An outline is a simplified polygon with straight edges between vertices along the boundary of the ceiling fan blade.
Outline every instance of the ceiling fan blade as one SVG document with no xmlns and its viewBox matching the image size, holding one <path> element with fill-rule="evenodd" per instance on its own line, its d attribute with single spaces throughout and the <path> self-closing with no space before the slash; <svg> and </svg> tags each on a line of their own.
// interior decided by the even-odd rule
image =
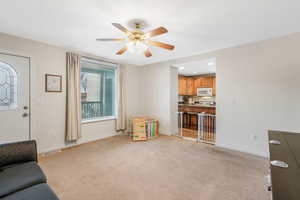
<svg viewBox="0 0 300 200">
<path fill-rule="evenodd" d="M 126 45 L 125 47 L 124 47 L 117 52 L 116 54 L 119 55 L 123 54 L 127 49 Z"/>
<path fill-rule="evenodd" d="M 148 50 L 147 49 L 144 53 L 145 56 L 147 57 L 151 57 L 152 55 L 152 53 Z"/>
<path fill-rule="evenodd" d="M 116 23 L 112 23 L 113 27 L 114 26 L 126 34 L 126 35 L 131 34 L 131 32 L 125 28 L 125 27 L 120 24 Z"/>
<path fill-rule="evenodd" d="M 122 41 L 126 39 L 123 38 L 99 38 L 95 40 L 99 41 Z"/>
<path fill-rule="evenodd" d="M 163 48 L 168 50 L 172 50 L 176 47 L 175 46 L 168 44 L 160 42 L 154 41 L 149 40 L 148 43 L 151 45 Z"/>
<path fill-rule="evenodd" d="M 163 27 L 159 27 L 159 28 L 153 30 L 149 32 L 144 34 L 145 39 L 159 35 L 163 34 L 168 32 L 168 31 L 167 29 Z"/>
</svg>

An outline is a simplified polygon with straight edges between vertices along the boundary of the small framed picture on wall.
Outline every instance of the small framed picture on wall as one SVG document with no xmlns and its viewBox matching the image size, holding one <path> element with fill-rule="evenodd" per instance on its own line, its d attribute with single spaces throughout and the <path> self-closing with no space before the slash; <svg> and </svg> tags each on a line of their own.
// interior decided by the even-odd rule
<svg viewBox="0 0 300 200">
<path fill-rule="evenodd" d="M 62 76 L 60 75 L 46 74 L 45 77 L 45 91 L 48 92 L 62 92 Z"/>
</svg>

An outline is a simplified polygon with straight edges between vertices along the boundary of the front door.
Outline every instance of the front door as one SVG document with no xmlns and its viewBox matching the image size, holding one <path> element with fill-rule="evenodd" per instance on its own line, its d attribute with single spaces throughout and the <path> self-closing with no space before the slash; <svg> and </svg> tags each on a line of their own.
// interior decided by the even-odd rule
<svg viewBox="0 0 300 200">
<path fill-rule="evenodd" d="M 0 53 L 0 144 L 3 143 L 12 142 L 30 139 L 30 125 L 29 88 L 29 70 L 30 64 L 29 58 L 23 57 L 4 54 Z"/>
</svg>

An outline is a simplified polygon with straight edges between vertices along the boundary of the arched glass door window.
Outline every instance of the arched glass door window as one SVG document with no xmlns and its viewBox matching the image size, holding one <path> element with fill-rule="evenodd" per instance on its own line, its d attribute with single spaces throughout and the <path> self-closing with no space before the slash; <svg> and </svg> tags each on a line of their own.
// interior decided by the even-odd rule
<svg viewBox="0 0 300 200">
<path fill-rule="evenodd" d="M 15 70 L 9 65 L 5 63 L 0 61 L 0 110 L 9 110 L 17 108 L 17 74 Z"/>
</svg>

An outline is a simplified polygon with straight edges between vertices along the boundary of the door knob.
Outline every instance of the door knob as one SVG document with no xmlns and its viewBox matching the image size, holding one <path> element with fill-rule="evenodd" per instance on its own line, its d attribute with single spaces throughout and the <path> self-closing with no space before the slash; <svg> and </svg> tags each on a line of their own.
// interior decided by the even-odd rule
<svg viewBox="0 0 300 200">
<path fill-rule="evenodd" d="M 28 106 L 24 106 L 23 109 L 26 110 L 28 109 Z"/>
<path fill-rule="evenodd" d="M 28 113 L 23 113 L 22 117 L 28 117 Z"/>
</svg>

